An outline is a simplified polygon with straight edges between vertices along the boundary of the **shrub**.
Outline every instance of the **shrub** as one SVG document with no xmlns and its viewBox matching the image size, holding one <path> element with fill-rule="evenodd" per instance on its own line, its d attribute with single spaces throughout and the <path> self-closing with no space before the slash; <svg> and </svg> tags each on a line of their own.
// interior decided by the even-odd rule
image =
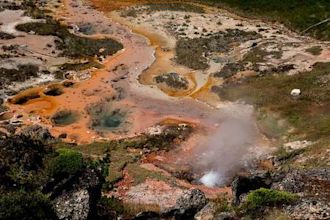
<svg viewBox="0 0 330 220">
<path fill-rule="evenodd" d="M 58 151 L 59 155 L 51 160 L 51 161 L 48 168 L 51 176 L 65 175 L 69 175 L 74 174 L 82 170 L 84 166 L 84 163 L 82 154 L 76 151 L 69 149 L 59 149 Z"/>
<path fill-rule="evenodd" d="M 0 219 L 5 220 L 19 219 L 24 220 L 36 220 L 41 219 L 43 220 L 56 219 L 55 215 L 51 207 L 51 203 L 46 196 L 39 192 L 27 193 L 23 191 L 19 191 L 17 192 L 13 192 L 5 195 L 1 195 L 0 200 Z"/>
<path fill-rule="evenodd" d="M 266 206 L 279 206 L 279 205 L 292 203 L 296 198 L 296 195 L 288 192 L 280 191 L 275 190 L 271 189 L 260 188 L 249 193 L 245 204 L 247 209 L 252 210 L 260 208 Z"/>
</svg>

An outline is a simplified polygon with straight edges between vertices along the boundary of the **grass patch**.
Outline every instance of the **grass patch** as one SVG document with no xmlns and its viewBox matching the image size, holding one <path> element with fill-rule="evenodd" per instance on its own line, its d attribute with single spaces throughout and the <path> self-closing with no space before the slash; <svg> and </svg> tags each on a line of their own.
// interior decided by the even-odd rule
<svg viewBox="0 0 330 220">
<path fill-rule="evenodd" d="M 52 209 L 51 202 L 46 196 L 39 192 L 32 192 L 28 193 L 23 191 L 18 191 L 16 192 L 11 192 L 7 194 L 2 194 L 0 198 L 0 219 L 4 220 L 21 219 L 42 219 L 46 220 L 57 219 L 55 214 Z"/>
<path fill-rule="evenodd" d="M 329 73 L 330 67 L 330 63 L 317 63 L 312 71 L 290 76 L 282 74 L 280 75 L 268 75 L 261 77 L 253 77 L 246 79 L 242 84 L 230 84 L 220 87 L 214 87 L 213 91 L 217 93 L 220 98 L 233 101 L 242 100 L 248 103 L 256 105 L 257 107 L 266 111 L 276 112 L 294 127 L 298 129 L 291 133 L 294 135 L 302 135 L 313 140 L 329 136 L 330 130 L 330 117 L 329 113 L 330 105 L 330 91 L 329 80 L 324 80 Z M 290 93 L 293 88 L 300 88 L 303 94 L 297 98 L 293 98 Z"/>
<path fill-rule="evenodd" d="M 111 39 L 94 39 L 83 37 L 78 36 L 73 34 L 69 32 L 67 27 L 51 19 L 47 19 L 47 22 L 44 23 L 40 22 L 33 22 L 22 24 L 17 25 L 16 28 L 20 31 L 26 32 L 28 33 L 32 31 L 39 35 L 50 36 L 55 36 L 61 39 L 55 41 L 57 48 L 58 49 L 62 50 L 62 55 L 75 58 L 89 57 L 93 57 L 94 55 L 101 56 L 105 56 L 112 55 L 119 51 L 119 50 L 123 49 L 123 45 L 116 41 Z"/>
<path fill-rule="evenodd" d="M 201 13 L 205 13 L 205 11 L 202 7 L 195 5 L 187 3 L 169 2 L 165 3 L 157 3 L 145 4 L 150 7 L 149 8 L 150 11 L 179 11 L 188 12 Z"/>
<path fill-rule="evenodd" d="M 128 172 L 132 177 L 134 180 L 134 185 L 137 185 L 143 183 L 147 178 L 159 180 L 165 180 L 169 179 L 160 172 L 150 171 L 136 164 L 128 164 L 126 168 L 127 168 Z"/>
<path fill-rule="evenodd" d="M 285 204 L 289 204 L 295 201 L 297 197 L 296 195 L 288 192 L 281 191 L 270 189 L 261 188 L 251 192 L 247 195 L 247 199 L 244 205 L 245 205 L 248 210 L 254 210 L 265 207 L 266 206 L 274 207 L 275 206 L 279 206 Z"/>
<path fill-rule="evenodd" d="M 51 160 L 48 166 L 48 171 L 50 175 L 51 176 L 56 177 L 66 175 L 71 175 L 76 173 L 82 170 L 84 166 L 84 164 L 83 157 L 81 153 L 71 149 L 67 149 L 63 148 L 56 151 L 60 154 L 59 155 Z"/>
<path fill-rule="evenodd" d="M 300 32 L 313 25 L 330 17 L 330 1 L 326 0 L 288 0 L 284 1 L 272 0 L 198 0 L 200 1 L 223 6 L 241 14 L 266 19 L 271 21 L 275 21 L 283 23 L 288 27 Z M 330 40 L 330 22 L 318 26 L 309 30 L 306 34 L 322 40 Z"/>
<path fill-rule="evenodd" d="M 102 65 L 99 63 L 95 61 L 87 61 L 89 62 L 77 63 L 65 63 L 58 68 L 64 71 L 80 71 L 89 69 L 94 67 L 95 68 L 102 68 Z"/>
<path fill-rule="evenodd" d="M 206 53 L 219 52 L 227 52 L 231 49 L 230 44 L 240 42 L 244 42 L 250 40 L 256 39 L 261 36 L 255 32 L 246 32 L 241 30 L 235 29 L 229 29 L 225 32 L 221 32 L 211 35 L 213 36 L 202 38 L 186 39 L 182 38 L 178 40 L 176 47 L 176 63 L 180 64 L 196 70 L 208 68 L 207 58 L 205 55 Z"/>
<path fill-rule="evenodd" d="M 233 209 L 230 204 L 228 200 L 225 195 L 222 195 L 218 197 L 212 200 L 211 200 L 214 204 L 215 209 L 215 213 L 228 212 L 234 211 L 233 210 Z"/>
</svg>

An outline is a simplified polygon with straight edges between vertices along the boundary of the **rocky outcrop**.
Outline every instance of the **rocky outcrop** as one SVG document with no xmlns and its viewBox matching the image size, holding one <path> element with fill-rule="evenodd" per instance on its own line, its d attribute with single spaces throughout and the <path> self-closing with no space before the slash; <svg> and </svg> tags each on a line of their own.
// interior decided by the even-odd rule
<svg viewBox="0 0 330 220">
<path fill-rule="evenodd" d="M 55 201 L 54 209 L 59 219 L 72 220 L 84 220 L 90 218 L 94 218 L 96 214 L 96 206 L 97 202 L 101 196 L 101 191 L 102 183 L 101 178 L 99 174 L 96 170 L 89 168 L 80 173 L 74 176 L 69 177 L 67 181 L 63 181 L 54 187 L 52 191 L 53 193 L 52 197 L 55 197 L 54 201 Z"/>
<path fill-rule="evenodd" d="M 206 205 L 208 201 L 204 193 L 198 189 L 191 189 L 193 190 L 185 191 L 183 194 L 176 202 L 176 205 L 170 210 L 162 215 L 162 216 L 167 217 L 173 217 L 176 219 L 193 219 L 193 218 L 197 212 L 198 212 Z"/>
<path fill-rule="evenodd" d="M 87 219 L 90 208 L 89 200 L 90 198 L 88 191 L 89 190 L 83 189 L 82 190 L 74 191 L 71 192 L 63 195 L 59 197 L 55 200 L 55 207 L 56 215 L 57 215 L 59 219 L 76 220 L 82 220 Z"/>
<path fill-rule="evenodd" d="M 195 220 L 213 220 L 215 218 L 216 208 L 214 203 L 212 202 L 210 202 L 202 208 L 194 217 Z"/>
<path fill-rule="evenodd" d="M 321 220 L 330 219 L 330 208 L 329 201 L 315 200 L 316 199 L 306 198 L 302 199 L 295 204 L 293 205 L 288 206 L 285 208 L 286 210 L 292 218 L 293 219 L 307 220 L 312 219 L 316 219 Z"/>
</svg>

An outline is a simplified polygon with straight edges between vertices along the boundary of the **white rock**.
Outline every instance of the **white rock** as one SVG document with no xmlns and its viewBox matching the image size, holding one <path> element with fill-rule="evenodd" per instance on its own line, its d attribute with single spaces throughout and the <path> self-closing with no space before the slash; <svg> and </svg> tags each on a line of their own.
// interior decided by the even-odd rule
<svg viewBox="0 0 330 220">
<path fill-rule="evenodd" d="M 301 95 L 301 90 L 299 89 L 293 89 L 290 94 L 293 96 L 296 96 L 294 97 Z"/>
</svg>

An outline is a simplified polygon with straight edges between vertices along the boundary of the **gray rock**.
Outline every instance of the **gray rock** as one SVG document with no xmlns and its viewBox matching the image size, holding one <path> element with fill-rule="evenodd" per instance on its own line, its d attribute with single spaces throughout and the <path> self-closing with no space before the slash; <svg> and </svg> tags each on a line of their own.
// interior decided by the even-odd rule
<svg viewBox="0 0 330 220">
<path fill-rule="evenodd" d="M 293 220 L 294 219 L 298 219 L 305 220 L 316 219 L 321 220 L 330 219 L 330 206 L 328 201 L 324 201 L 320 200 L 318 201 L 313 199 L 307 198 L 303 199 L 300 200 L 300 201 L 293 205 L 289 206 L 286 207 L 286 210 Z"/>
<path fill-rule="evenodd" d="M 203 192 L 198 189 L 193 189 L 191 190 L 185 191 L 181 197 L 176 201 L 176 206 L 171 209 L 161 214 L 161 217 L 168 218 L 183 219 L 193 219 L 196 214 L 197 213 L 206 205 L 208 201 Z"/>
<path fill-rule="evenodd" d="M 184 192 L 182 196 L 178 199 L 176 203 L 176 207 L 181 210 L 194 210 L 198 211 L 202 209 L 207 203 L 207 198 L 206 198 L 204 193 L 198 189 L 192 189 L 194 190 Z"/>
<path fill-rule="evenodd" d="M 194 217 L 195 220 L 213 220 L 215 217 L 216 210 L 215 205 L 213 202 L 210 202 L 202 208 Z"/>
<path fill-rule="evenodd" d="M 87 219 L 90 208 L 89 199 L 89 194 L 87 190 L 85 189 L 81 189 L 83 190 L 73 191 L 69 193 L 65 194 L 64 194 L 59 197 L 55 199 L 55 204 L 54 208 L 57 215 L 59 219 L 72 220 L 85 220 Z"/>
</svg>

